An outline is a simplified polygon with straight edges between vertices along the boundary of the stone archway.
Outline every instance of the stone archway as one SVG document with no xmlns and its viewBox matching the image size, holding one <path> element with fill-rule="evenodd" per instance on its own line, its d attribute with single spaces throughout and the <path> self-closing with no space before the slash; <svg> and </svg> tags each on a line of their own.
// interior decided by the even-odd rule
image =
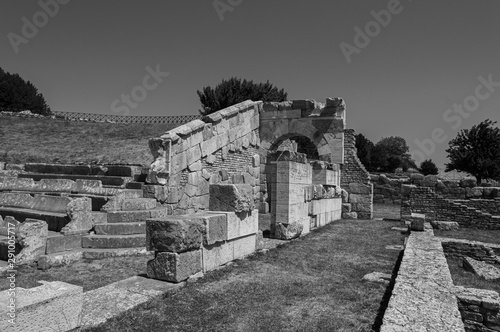
<svg viewBox="0 0 500 332">
<path fill-rule="evenodd" d="M 312 140 L 305 136 L 292 134 L 288 134 L 283 136 L 276 140 L 274 144 L 271 146 L 270 151 L 282 151 L 287 150 L 291 151 L 305 154 L 308 160 L 320 160 L 318 151 L 316 146 Z"/>
</svg>

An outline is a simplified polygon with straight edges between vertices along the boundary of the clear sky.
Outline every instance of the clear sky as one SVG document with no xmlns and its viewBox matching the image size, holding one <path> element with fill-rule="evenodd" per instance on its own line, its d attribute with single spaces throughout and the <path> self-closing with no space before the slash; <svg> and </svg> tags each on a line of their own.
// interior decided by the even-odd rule
<svg viewBox="0 0 500 332">
<path fill-rule="evenodd" d="M 176 0 L 40 0 L 0 0 L 0 67 L 33 82 L 43 94 L 53 110 L 109 114 L 152 115 L 180 115 L 197 114 L 200 104 L 195 91 L 207 85 L 214 86 L 224 78 L 235 76 L 261 82 L 268 80 L 288 92 L 289 99 L 314 99 L 324 102 L 326 97 L 341 97 L 346 100 L 348 127 L 364 134 L 374 142 L 386 136 L 403 136 L 419 162 L 422 157 L 432 158 L 441 168 L 446 161 L 447 142 L 461 129 L 469 128 L 485 119 L 500 120 L 500 1 L 496 0 L 369 0 L 323 1 L 317 0 L 218 0 L 214 1 Z M 127 102 L 121 95 L 131 96 Z"/>
</svg>

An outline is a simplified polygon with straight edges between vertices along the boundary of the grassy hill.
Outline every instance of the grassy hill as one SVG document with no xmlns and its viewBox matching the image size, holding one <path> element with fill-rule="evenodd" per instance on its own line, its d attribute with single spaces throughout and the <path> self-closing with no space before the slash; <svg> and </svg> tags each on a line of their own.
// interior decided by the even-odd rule
<svg viewBox="0 0 500 332">
<path fill-rule="evenodd" d="M 66 163 L 119 163 L 148 165 L 153 161 L 148 145 L 149 138 L 157 136 L 179 125 L 177 124 L 125 124 L 97 123 L 45 118 L 25 118 L 0 115 L 0 161 L 12 163 L 41 162 Z"/>
</svg>

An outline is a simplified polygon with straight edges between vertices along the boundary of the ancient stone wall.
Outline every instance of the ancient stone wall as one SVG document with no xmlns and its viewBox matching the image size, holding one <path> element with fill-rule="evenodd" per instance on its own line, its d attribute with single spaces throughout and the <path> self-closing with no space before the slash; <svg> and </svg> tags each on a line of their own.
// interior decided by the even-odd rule
<svg viewBox="0 0 500 332">
<path fill-rule="evenodd" d="M 259 113 L 262 103 L 258 102 L 247 101 L 209 115 L 200 120 L 195 120 L 169 131 L 160 137 L 150 140 L 150 148 L 155 159 L 150 169 L 147 180 L 150 185 L 145 188 L 146 197 L 156 198 L 161 204 L 169 206 L 173 214 L 187 214 L 208 209 L 209 199 L 209 185 L 221 183 L 228 184 L 249 184 L 254 191 L 255 199 L 259 200 L 260 182 L 260 161 L 258 150 L 260 145 L 259 130 Z"/>
<path fill-rule="evenodd" d="M 389 303 L 383 318 L 383 323 L 380 332 L 399 331 L 465 331 L 458 307 L 453 283 L 444 253 L 439 240 L 434 238 L 432 229 L 427 229 L 422 232 L 412 232 L 406 242 L 404 253 Z"/>
<path fill-rule="evenodd" d="M 350 212 L 355 212 L 359 219 L 373 219 L 373 186 L 370 180 L 369 174 L 366 170 L 357 156 L 357 150 L 355 146 L 355 132 L 351 129 L 346 129 L 344 132 L 344 162 L 341 169 L 341 187 L 346 190 L 349 194 L 348 198 L 343 202 L 350 205 Z"/>
<path fill-rule="evenodd" d="M 500 215 L 500 197 L 498 197 L 494 199 L 479 199 L 459 200 L 455 200 L 454 202 L 459 204 L 463 204 L 493 215 L 498 216 Z"/>
<path fill-rule="evenodd" d="M 500 331 L 500 300 L 499 295 L 497 292 L 489 290 L 465 288 L 460 286 L 456 289 L 459 310 L 463 320 L 466 332 L 481 332 Z"/>
<path fill-rule="evenodd" d="M 444 198 L 437 194 L 430 187 L 417 187 L 413 185 L 403 185 L 402 190 L 401 217 L 404 218 L 412 213 L 421 213 L 426 214 L 428 220 L 449 221 L 453 221 L 458 223 L 460 227 L 482 229 L 500 229 L 500 216 L 496 216 L 486 213 L 464 204 L 460 204 Z"/>
<path fill-rule="evenodd" d="M 496 264 L 500 265 L 500 259 L 496 256 L 500 254 L 500 244 L 491 244 L 474 241 L 470 241 L 466 240 L 449 238 L 439 238 L 442 244 L 444 252 L 447 257 L 462 258 L 466 257 L 470 257 L 476 260 L 483 261 L 490 264 Z"/>
<path fill-rule="evenodd" d="M 397 204 L 401 204 L 401 185 L 410 184 L 420 187 L 425 187 L 432 188 L 436 193 L 445 198 L 458 200 L 471 199 L 494 199 L 500 196 L 500 188 L 490 187 L 485 187 L 477 186 L 476 180 L 472 178 L 466 178 L 461 180 L 453 181 L 440 180 L 437 176 L 433 175 L 424 176 L 421 174 L 413 174 L 410 176 L 402 176 L 390 174 L 371 174 L 370 178 L 374 186 L 374 203 Z M 495 212 L 494 214 L 500 212 L 500 203 L 485 204 L 482 210 L 490 213 Z"/>
</svg>

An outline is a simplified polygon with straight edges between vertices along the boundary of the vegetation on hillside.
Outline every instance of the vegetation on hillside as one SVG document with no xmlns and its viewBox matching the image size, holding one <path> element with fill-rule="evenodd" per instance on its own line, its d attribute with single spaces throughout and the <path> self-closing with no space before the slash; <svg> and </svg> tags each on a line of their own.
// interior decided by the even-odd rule
<svg viewBox="0 0 500 332">
<path fill-rule="evenodd" d="M 455 170 L 469 173 L 476 177 L 479 184 L 482 180 L 491 179 L 496 180 L 500 179 L 500 129 L 494 125 L 497 123 L 488 119 L 474 126 L 470 129 L 461 130 L 456 137 L 449 142 L 449 147 L 446 151 L 450 162 L 445 165 L 446 167 L 445 171 L 450 171 Z"/>
<path fill-rule="evenodd" d="M 202 91 L 197 91 L 203 110 L 199 110 L 201 115 L 206 115 L 247 100 L 260 101 L 274 101 L 279 102 L 287 100 L 287 93 L 282 89 L 280 90 L 268 81 L 265 83 L 255 83 L 251 80 L 249 81 L 234 77 L 227 80 L 223 80 L 214 88 L 208 86 L 203 88 Z"/>
<path fill-rule="evenodd" d="M 0 115 L 0 161 L 12 163 L 41 162 L 66 163 L 99 163 L 140 164 L 146 166 L 152 162 L 153 158 L 148 146 L 149 137 L 157 137 L 179 124 L 124 124 L 98 123 L 45 118 L 24 118 Z"/>
<path fill-rule="evenodd" d="M 12 74 L 7 72 L 0 68 L 0 112 L 6 109 L 12 111 L 21 111 L 28 110 L 35 114 L 50 115 L 51 111 L 42 94 L 38 90 L 30 81 L 26 81 L 17 74 Z"/>
</svg>

